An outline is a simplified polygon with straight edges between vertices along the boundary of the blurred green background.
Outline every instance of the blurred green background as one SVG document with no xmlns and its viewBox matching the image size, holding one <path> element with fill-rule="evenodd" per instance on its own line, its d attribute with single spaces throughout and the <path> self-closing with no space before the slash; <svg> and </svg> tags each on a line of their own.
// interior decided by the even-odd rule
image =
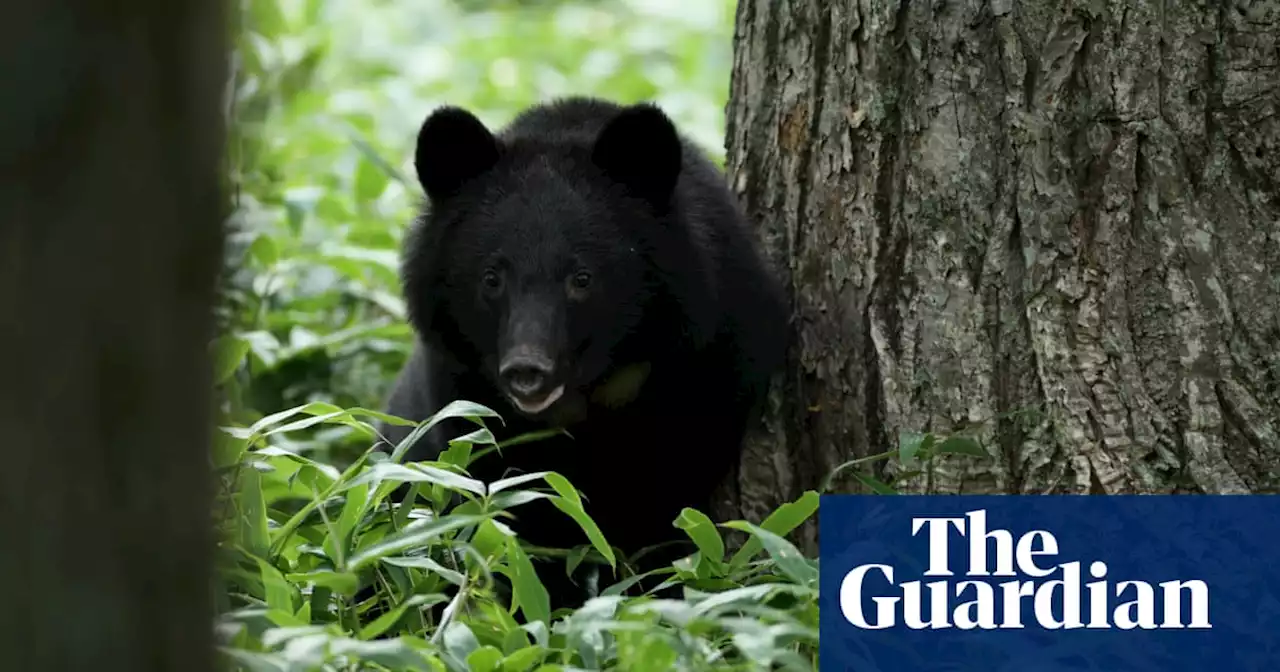
<svg viewBox="0 0 1280 672">
<path fill-rule="evenodd" d="M 220 316 L 229 330 L 221 345 L 230 418 L 247 424 L 268 413 L 311 401 L 327 401 L 346 407 L 378 408 L 411 343 L 396 276 L 400 238 L 421 196 L 411 161 L 416 131 L 428 112 L 442 104 L 464 105 L 496 129 L 527 105 L 562 95 L 589 94 L 627 102 L 655 100 L 718 162 L 723 161 L 724 113 L 732 61 L 732 0 L 610 0 L 594 2 L 445 0 L 244 0 L 237 38 L 229 167 L 234 212 L 227 301 Z M 326 429 L 287 448 L 323 452 L 344 445 L 347 428 Z"/>
</svg>

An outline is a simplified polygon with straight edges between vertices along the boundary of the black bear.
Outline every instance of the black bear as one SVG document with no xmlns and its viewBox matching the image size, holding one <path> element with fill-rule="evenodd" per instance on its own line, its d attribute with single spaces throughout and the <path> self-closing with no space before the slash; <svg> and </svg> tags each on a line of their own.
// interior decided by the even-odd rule
<svg viewBox="0 0 1280 672">
<path fill-rule="evenodd" d="M 710 495 L 738 458 L 745 431 L 757 419 L 770 378 L 784 363 L 788 313 L 782 288 L 764 263 L 721 172 L 652 104 L 623 105 L 577 96 L 531 107 L 496 134 L 464 109 L 448 106 L 429 114 L 418 134 L 414 165 L 428 202 L 406 237 L 401 277 L 410 321 L 419 339 L 387 402 L 387 412 L 419 422 L 455 399 L 480 403 L 502 414 L 504 423 L 488 423 L 499 439 L 545 428 L 564 428 L 568 434 L 492 453 L 471 464 L 471 475 L 486 482 L 519 473 L 553 470 L 568 478 L 584 495 L 586 509 L 611 544 L 628 555 L 650 545 L 689 540 L 673 523 L 683 506 L 709 512 Z M 511 526 L 523 540 L 541 546 L 569 548 L 589 541 L 576 522 L 544 500 L 516 506 Z M 405 460 L 431 459 L 472 426 L 450 420 L 423 436 Z M 559 571 L 538 570 L 555 607 L 579 605 L 586 594 Z M 692 550 L 651 554 L 640 570 L 661 567 Z M 398 443 L 412 428 L 380 425 L 385 437 Z"/>
</svg>

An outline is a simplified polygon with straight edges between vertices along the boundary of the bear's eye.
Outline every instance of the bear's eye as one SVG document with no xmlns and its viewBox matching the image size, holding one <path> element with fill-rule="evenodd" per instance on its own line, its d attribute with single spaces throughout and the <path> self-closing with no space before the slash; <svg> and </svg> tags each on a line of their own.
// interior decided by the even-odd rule
<svg viewBox="0 0 1280 672">
<path fill-rule="evenodd" d="M 493 291 L 498 290 L 502 284 L 501 276 L 494 269 L 487 269 L 483 275 L 482 281 L 486 289 Z"/>
<path fill-rule="evenodd" d="M 574 288 L 580 290 L 584 290 L 589 287 L 591 281 L 591 277 L 590 273 L 584 270 L 580 270 L 572 276 L 571 281 Z"/>
</svg>

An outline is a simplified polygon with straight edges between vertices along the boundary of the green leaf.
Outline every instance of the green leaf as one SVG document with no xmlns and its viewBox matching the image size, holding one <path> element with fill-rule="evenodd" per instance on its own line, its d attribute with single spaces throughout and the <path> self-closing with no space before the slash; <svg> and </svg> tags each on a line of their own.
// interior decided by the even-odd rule
<svg viewBox="0 0 1280 672">
<path fill-rule="evenodd" d="M 341 475 L 335 468 L 330 465 L 322 463 L 275 446 L 268 446 L 252 452 L 255 457 L 283 457 L 302 466 L 310 468 L 328 478 L 330 482 L 338 480 Z"/>
<path fill-rule="evenodd" d="M 694 542 L 701 553 L 702 559 L 710 565 L 717 575 L 721 573 L 723 567 L 724 549 L 723 541 L 714 523 L 704 514 L 694 509 L 685 507 L 673 524 L 683 530 Z"/>
<path fill-rule="evenodd" d="M 564 434 L 565 430 L 556 428 L 550 429 L 537 430 L 524 433 L 503 441 L 498 446 L 503 449 L 529 443 L 533 443 Z"/>
<path fill-rule="evenodd" d="M 378 637 L 399 621 L 407 610 L 414 607 L 429 606 L 447 601 L 446 596 L 439 594 L 431 594 L 429 595 L 413 595 L 403 602 L 380 616 L 372 622 L 364 626 L 357 635 L 361 640 L 368 640 Z"/>
<path fill-rule="evenodd" d="M 480 647 L 478 640 L 468 625 L 457 620 L 452 620 L 445 630 L 443 637 L 445 650 L 459 661 L 465 661 L 473 651 Z"/>
<path fill-rule="evenodd" d="M 357 165 L 355 177 L 355 195 L 358 202 L 371 202 L 377 199 L 384 191 L 389 181 L 388 177 L 384 171 L 378 166 L 366 159 L 361 159 Z"/>
<path fill-rule="evenodd" d="M 285 672 L 291 668 L 289 662 L 282 656 L 275 654 L 260 653 L 228 647 L 218 647 L 220 652 L 240 665 L 250 672 Z"/>
<path fill-rule="evenodd" d="M 550 624 L 550 612 L 549 595 L 538 577 L 531 561 L 515 537 L 507 537 L 507 558 L 513 574 L 511 581 L 516 598 L 527 621 L 539 621 Z"/>
<path fill-rule="evenodd" d="M 723 607 L 727 607 L 736 603 L 753 603 L 762 601 L 772 592 L 785 584 L 757 584 L 732 589 L 716 593 L 702 600 L 692 607 L 690 616 L 701 616 L 709 614 Z"/>
<path fill-rule="evenodd" d="M 544 471 L 530 473 L 498 480 L 491 483 L 488 489 L 490 494 L 496 493 L 507 488 L 526 483 L 534 480 L 545 479 L 546 474 L 553 473 Z"/>
<path fill-rule="evenodd" d="M 495 510 L 506 510 L 541 499 L 552 499 L 555 497 L 546 493 L 527 490 L 515 490 L 517 491 L 502 492 L 491 498 L 489 508 Z"/>
<path fill-rule="evenodd" d="M 260 574 L 265 590 L 265 600 L 270 610 L 292 614 L 295 609 L 294 602 L 295 590 L 280 571 L 268 562 L 258 557 L 253 557 L 260 569 Z"/>
<path fill-rule="evenodd" d="M 251 435 L 257 435 L 264 429 L 288 418 L 303 412 L 310 404 L 305 404 L 273 413 L 265 416 L 256 421 L 248 428 Z"/>
<path fill-rule="evenodd" d="M 470 672 L 492 672 L 498 669 L 502 661 L 503 657 L 502 652 L 498 649 L 490 645 L 484 645 L 474 650 L 466 659 Z"/>
<path fill-rule="evenodd" d="M 760 527 L 776 535 L 783 536 L 789 533 L 810 517 L 818 508 L 820 498 L 817 492 L 810 490 L 794 501 L 780 506 L 761 523 Z M 731 560 L 730 565 L 732 569 L 737 570 L 744 566 L 762 547 L 758 538 L 754 537 L 747 540 Z"/>
<path fill-rule="evenodd" d="M 365 160 L 364 163 L 369 163 L 380 170 L 383 176 L 388 179 L 394 179 L 401 182 L 406 181 L 403 175 L 372 148 L 366 140 L 359 134 L 354 126 L 349 126 L 344 129 L 355 147 L 359 150 Z"/>
<path fill-rule="evenodd" d="M 391 462 L 379 462 L 339 489 L 339 491 L 373 482 L 387 481 L 417 483 L 433 483 L 452 490 L 460 490 L 483 496 L 486 489 L 483 482 L 453 473 L 449 471 L 421 463 L 399 464 Z"/>
<path fill-rule="evenodd" d="M 361 568 L 388 555 L 423 546 L 449 532 L 471 525 L 477 524 L 486 519 L 486 516 L 464 516 L 451 515 L 430 521 L 415 521 L 403 530 L 353 555 L 348 561 L 348 571 L 355 572 Z"/>
<path fill-rule="evenodd" d="M 342 504 L 342 517 L 338 517 L 338 534 L 343 538 L 343 544 L 346 544 L 347 539 L 351 539 L 351 532 L 355 530 L 360 518 L 365 515 L 365 510 L 369 503 L 369 485 L 359 485 L 354 488 L 348 489 L 346 496 L 347 500 Z"/>
<path fill-rule="evenodd" d="M 877 494 L 888 495 L 895 495 L 900 494 L 897 490 L 875 478 L 857 471 L 853 471 L 853 476 L 860 482 Z"/>
<path fill-rule="evenodd" d="M 472 457 L 472 450 L 473 442 L 463 438 L 450 441 L 447 448 L 441 453 L 438 461 L 453 465 L 465 470 L 470 464 Z M 481 431 L 488 433 L 483 429 L 471 434 L 475 434 Z"/>
<path fill-rule="evenodd" d="M 345 415 L 345 412 L 340 410 L 321 415 L 317 415 L 281 425 L 262 433 L 263 437 L 281 433 L 285 433 L 297 431 L 309 428 L 326 422 L 337 417 Z"/>
<path fill-rule="evenodd" d="M 388 557 L 382 558 L 381 562 L 398 567 L 413 568 L 429 571 L 440 576 L 449 582 L 460 587 L 465 583 L 465 576 L 460 572 L 445 567 L 429 557 L 421 556 L 405 557 Z"/>
<path fill-rule="evenodd" d="M 244 360 L 250 349 L 250 345 L 248 341 L 235 336 L 224 336 L 215 340 L 212 346 L 214 353 L 214 384 L 222 384 L 234 374 Z"/>
<path fill-rule="evenodd" d="M 925 473 L 923 469 L 913 469 L 909 470 L 905 470 L 897 471 L 890 476 L 890 484 L 897 482 L 906 481 Z"/>
<path fill-rule="evenodd" d="M 578 546 L 571 550 L 566 559 L 565 567 L 566 575 L 571 577 L 574 572 L 585 558 L 592 548 L 586 545 Z"/>
<path fill-rule="evenodd" d="M 273 266 L 278 262 L 279 256 L 279 252 L 274 240 L 268 235 L 264 233 L 260 233 L 255 239 L 248 249 L 248 254 L 263 267 L 269 267 Z"/>
<path fill-rule="evenodd" d="M 359 407 L 346 408 L 346 412 L 352 416 L 362 416 L 380 420 L 388 424 L 399 426 L 412 426 L 417 424 L 416 422 L 380 411 Z"/>
<path fill-rule="evenodd" d="M 530 648 L 535 648 L 530 646 L 528 633 L 519 627 L 519 623 L 514 623 L 514 619 L 511 620 L 514 625 L 509 626 L 504 621 L 503 626 L 509 628 L 503 636 L 502 651 L 509 657 L 518 652 Z M 499 616 L 507 614 L 505 610 L 500 610 Z"/>
<path fill-rule="evenodd" d="M 328 641 L 331 654 L 338 656 L 348 656 L 353 662 L 358 660 L 378 665 L 385 670 L 428 672 L 445 672 L 445 666 L 433 657 L 428 659 L 423 651 L 408 638 L 401 638 L 367 641 L 351 638 L 335 638 Z M 356 669 L 370 669 L 371 665 L 352 665 Z"/>
<path fill-rule="evenodd" d="M 336 539 L 330 537 L 336 550 L 340 549 L 342 553 L 338 557 L 331 556 L 336 560 L 345 557 L 349 551 L 349 541 L 356 526 L 365 513 L 368 501 L 369 489 L 367 485 L 361 484 L 346 491 L 344 506 L 338 522 Z"/>
<path fill-rule="evenodd" d="M 528 646 L 514 651 L 507 656 L 502 662 L 502 668 L 503 672 L 525 672 L 544 658 L 546 654 L 546 650 L 539 646 Z"/>
<path fill-rule="evenodd" d="M 767 530 L 744 521 L 732 521 L 725 526 L 748 532 L 755 538 L 759 540 L 781 571 L 795 583 L 805 586 L 814 585 L 818 579 L 818 570 L 787 540 Z"/>
<path fill-rule="evenodd" d="M 282 627 L 300 627 L 307 624 L 300 620 L 294 613 L 287 611 L 275 609 L 269 609 L 264 615 L 267 620 L 276 625 Z"/>
<path fill-rule="evenodd" d="M 419 439 L 423 435 L 435 426 L 444 421 L 453 418 L 466 419 L 474 422 L 481 418 L 490 417 L 501 418 L 496 412 L 482 405 L 462 400 L 458 400 L 448 404 L 442 409 L 419 425 L 396 446 L 391 455 L 391 461 L 397 463 L 401 461 L 404 455 Z"/>
<path fill-rule="evenodd" d="M 504 550 L 508 536 L 500 525 L 491 519 L 481 523 L 470 541 L 472 547 L 483 556 L 487 558 L 495 557 L 500 552 Z"/>
<path fill-rule="evenodd" d="M 301 430 L 318 424 L 334 421 L 330 424 L 340 424 L 352 427 L 370 436 L 374 435 L 371 426 L 366 423 L 354 419 L 349 412 L 332 404 L 321 402 L 313 402 L 268 415 L 253 423 L 244 434 L 248 438 Z M 305 414 L 313 416 L 265 431 L 269 427 L 297 414 Z"/>
<path fill-rule="evenodd" d="M 616 568 L 616 561 L 612 548 L 592 518 L 587 514 L 582 506 L 580 496 L 576 489 L 562 476 L 554 472 L 548 472 L 544 478 L 560 496 L 550 500 L 556 507 L 574 519 L 585 532 L 593 546 L 609 563 L 611 567 Z"/>
<path fill-rule="evenodd" d="M 393 525 L 396 529 L 402 529 L 407 525 L 409 517 L 414 510 L 414 505 L 417 499 L 421 486 L 415 483 L 410 486 L 395 511 L 392 517 Z M 384 483 L 377 488 L 379 492 L 389 491 L 388 485 L 393 490 L 396 486 L 390 483 Z"/>
<path fill-rule="evenodd" d="M 248 448 L 248 440 L 237 436 L 220 428 L 214 433 L 212 451 L 215 468 L 222 469 L 239 463 Z"/>
<path fill-rule="evenodd" d="M 327 570 L 317 570 L 312 572 L 300 573 L 292 573 L 285 576 L 288 580 L 295 583 L 313 582 L 318 586 L 322 586 L 330 589 L 339 594 L 346 596 L 351 596 L 355 594 L 359 585 L 359 577 L 349 572 L 338 572 Z"/>
<path fill-rule="evenodd" d="M 285 30 L 287 26 L 280 3 L 270 2 L 272 3 L 252 3 L 248 5 L 251 9 L 247 23 L 253 32 L 266 38 L 275 38 Z"/>
<path fill-rule="evenodd" d="M 913 432 L 899 432 L 899 460 L 904 464 L 910 464 L 922 447 L 922 445 L 931 435 Z"/>
<path fill-rule="evenodd" d="M 236 494 L 239 504 L 240 540 L 249 553 L 256 556 L 266 556 L 270 545 L 270 538 L 266 512 L 266 506 L 263 497 L 260 472 L 255 469 L 241 469 L 238 475 L 239 481 Z"/>
<path fill-rule="evenodd" d="M 600 591 L 600 596 L 619 596 L 628 589 L 649 577 L 670 573 L 672 571 L 668 568 L 659 568 L 641 574 L 637 574 L 626 578 Z"/>
<path fill-rule="evenodd" d="M 979 441 L 973 437 L 962 435 L 952 435 L 941 442 L 933 451 L 936 454 L 958 454 L 979 457 L 989 457 L 988 453 L 984 450 Z"/>
</svg>

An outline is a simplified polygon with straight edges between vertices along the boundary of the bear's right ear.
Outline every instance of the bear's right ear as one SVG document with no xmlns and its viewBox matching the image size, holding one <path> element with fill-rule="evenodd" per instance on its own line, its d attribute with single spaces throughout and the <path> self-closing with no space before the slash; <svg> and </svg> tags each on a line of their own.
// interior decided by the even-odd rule
<svg viewBox="0 0 1280 672">
<path fill-rule="evenodd" d="M 490 169 L 499 160 L 500 148 L 499 142 L 479 119 L 466 110 L 451 105 L 436 110 L 425 120 L 419 131 L 415 155 L 415 165 L 420 183 L 431 200 L 438 201 L 454 194 L 463 184 Z"/>
</svg>

